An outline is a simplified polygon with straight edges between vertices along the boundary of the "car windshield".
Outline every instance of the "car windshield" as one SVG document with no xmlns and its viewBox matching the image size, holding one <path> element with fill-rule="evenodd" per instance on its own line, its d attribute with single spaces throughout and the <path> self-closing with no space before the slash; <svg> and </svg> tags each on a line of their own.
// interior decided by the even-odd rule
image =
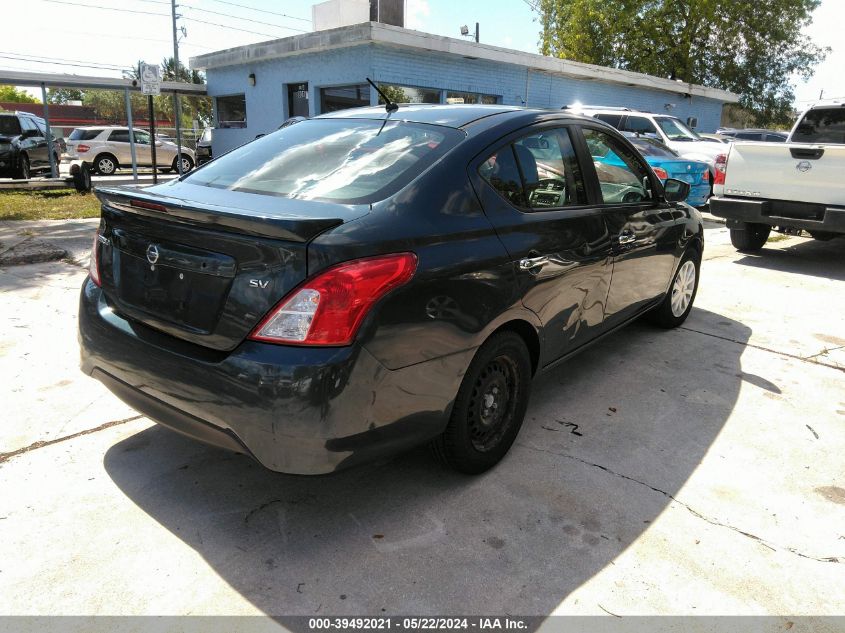
<svg viewBox="0 0 845 633">
<path fill-rule="evenodd" d="M 188 183 L 245 192 L 301 199 L 326 200 L 345 203 L 372 203 L 395 193 L 458 143 L 464 134 L 456 129 L 439 126 L 390 121 L 347 119 L 313 119 L 281 129 L 231 151 L 185 179 Z"/>
<path fill-rule="evenodd" d="M 657 141 L 651 139 L 641 138 L 636 138 L 634 139 L 630 139 L 633 145 L 645 156 L 649 156 L 667 158 L 677 158 L 679 155 L 668 147 Z"/>
<path fill-rule="evenodd" d="M 0 135 L 4 135 L 15 136 L 21 133 L 20 125 L 16 116 L 0 116 Z"/>
<path fill-rule="evenodd" d="M 792 142 L 815 143 L 845 143 L 845 107 L 840 106 L 835 108 L 819 108 L 808 111 L 798 125 L 792 136 Z"/>
<path fill-rule="evenodd" d="M 694 141 L 703 140 L 696 133 L 691 130 L 680 120 L 672 117 L 655 117 L 657 123 L 670 140 L 675 141 Z"/>
</svg>

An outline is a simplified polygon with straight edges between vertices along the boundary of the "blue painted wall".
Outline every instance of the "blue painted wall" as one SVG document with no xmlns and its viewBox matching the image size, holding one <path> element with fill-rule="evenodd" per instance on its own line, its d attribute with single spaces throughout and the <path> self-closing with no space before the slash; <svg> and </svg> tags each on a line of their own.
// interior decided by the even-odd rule
<svg viewBox="0 0 845 633">
<path fill-rule="evenodd" d="M 502 104 L 558 109 L 564 105 L 576 102 L 593 105 L 622 106 L 659 113 L 669 113 L 684 120 L 689 116 L 699 117 L 698 131 L 714 131 L 720 124 L 722 102 L 699 97 L 685 98 L 682 94 L 594 81 L 579 80 L 529 70 L 525 67 L 457 56 L 370 44 L 304 54 L 273 60 L 209 70 L 207 74 L 208 95 L 246 94 L 247 127 L 243 129 L 219 129 L 213 136 L 214 154 L 218 155 L 254 138 L 257 134 L 271 132 L 288 117 L 287 84 L 308 82 L 310 115 L 320 114 L 319 88 L 337 85 L 363 83 L 368 76 L 380 82 L 441 89 L 441 100 L 445 101 L 445 91 L 450 90 L 498 95 Z M 256 86 L 248 86 L 248 77 L 252 72 L 256 77 Z M 376 103 L 377 95 L 372 90 L 370 103 Z M 675 104 L 667 111 L 666 104 Z"/>
</svg>

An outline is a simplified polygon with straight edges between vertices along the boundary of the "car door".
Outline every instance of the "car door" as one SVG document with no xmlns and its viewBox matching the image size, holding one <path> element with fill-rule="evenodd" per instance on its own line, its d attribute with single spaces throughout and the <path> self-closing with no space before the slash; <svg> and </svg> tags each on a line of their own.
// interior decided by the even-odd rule
<svg viewBox="0 0 845 633">
<path fill-rule="evenodd" d="M 151 165 L 150 135 L 146 131 L 134 129 L 136 160 L 138 165 L 146 166 Z M 109 139 L 114 141 L 116 146 L 119 145 L 121 154 L 115 154 L 122 165 L 128 167 L 132 165 L 131 148 L 128 129 L 113 130 Z"/>
<path fill-rule="evenodd" d="M 25 116 L 19 118 L 21 124 L 23 140 L 20 145 L 25 149 L 29 159 L 31 170 L 37 170 L 43 169 L 48 160 L 46 141 L 33 120 Z"/>
<path fill-rule="evenodd" d="M 612 276 L 606 303 L 607 327 L 613 327 L 636 315 L 666 292 L 678 258 L 677 247 L 681 239 L 683 211 L 664 201 L 655 193 L 663 190 L 643 159 L 627 141 L 605 129 L 583 125 L 580 129 L 583 141 L 592 159 L 588 171 L 588 181 L 600 207 L 612 239 Z"/>
<path fill-rule="evenodd" d="M 537 314 L 543 325 L 542 366 L 565 355 L 599 333 L 603 325 L 604 309 L 610 278 L 610 238 L 600 209 L 589 204 L 582 161 L 574 150 L 570 129 L 557 123 L 532 126 L 503 139 L 480 154 L 470 167 L 470 175 L 483 207 L 512 260 L 522 304 Z"/>
</svg>

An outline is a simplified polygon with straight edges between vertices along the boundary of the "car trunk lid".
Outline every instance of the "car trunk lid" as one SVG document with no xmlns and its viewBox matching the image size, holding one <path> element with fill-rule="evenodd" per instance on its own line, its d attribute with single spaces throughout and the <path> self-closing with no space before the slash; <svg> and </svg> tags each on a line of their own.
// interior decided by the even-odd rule
<svg viewBox="0 0 845 633">
<path fill-rule="evenodd" d="M 96 190 L 103 204 L 99 258 L 102 287 L 111 308 L 131 319 L 185 340 L 217 350 L 232 350 L 248 335 L 266 312 L 307 276 L 306 246 L 314 236 L 366 213 L 368 208 L 244 193 L 176 182 L 142 190 L 125 186 Z"/>
</svg>

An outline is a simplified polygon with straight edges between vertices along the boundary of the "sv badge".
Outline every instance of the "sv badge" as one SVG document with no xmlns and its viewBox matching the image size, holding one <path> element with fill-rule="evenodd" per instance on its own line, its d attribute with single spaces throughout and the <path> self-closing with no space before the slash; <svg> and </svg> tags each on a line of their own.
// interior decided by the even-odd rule
<svg viewBox="0 0 845 633">
<path fill-rule="evenodd" d="M 269 284 L 269 280 L 251 279 L 249 281 L 249 286 L 262 289 L 266 289 Z"/>
</svg>

